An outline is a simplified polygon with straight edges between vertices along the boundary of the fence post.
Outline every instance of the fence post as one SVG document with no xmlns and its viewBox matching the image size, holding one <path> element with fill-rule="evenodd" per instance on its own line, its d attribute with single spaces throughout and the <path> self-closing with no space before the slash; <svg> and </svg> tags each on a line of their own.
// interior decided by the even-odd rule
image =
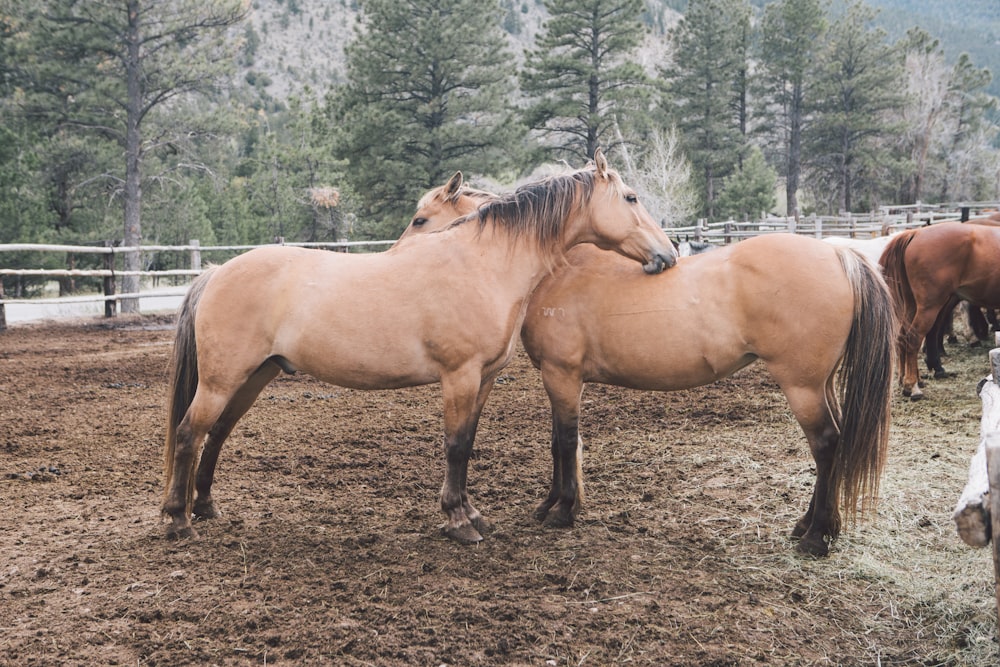
<svg viewBox="0 0 1000 667">
<path fill-rule="evenodd" d="M 189 245 L 193 246 L 191 251 L 190 260 L 191 270 L 201 271 L 202 265 L 201 259 L 200 240 L 189 240 Z"/>
<path fill-rule="evenodd" d="M 694 234 L 694 240 L 697 242 L 701 242 L 703 239 L 703 231 L 707 220 L 698 218 L 696 222 Z"/>
<path fill-rule="evenodd" d="M 2 281 L 0 281 L 0 331 L 5 331 L 7 327 L 6 321 L 5 308 L 3 301 L 4 298 L 4 294 Z"/>
<path fill-rule="evenodd" d="M 105 254 L 104 263 L 105 269 L 111 271 L 111 275 L 103 277 L 103 290 L 105 297 L 115 295 L 115 279 L 114 274 L 115 266 L 114 245 L 114 241 L 104 241 L 103 245 L 109 248 L 109 252 Z M 104 303 L 105 305 L 105 318 L 112 318 L 116 316 L 117 312 L 117 300 L 113 299 L 106 299 Z"/>
</svg>

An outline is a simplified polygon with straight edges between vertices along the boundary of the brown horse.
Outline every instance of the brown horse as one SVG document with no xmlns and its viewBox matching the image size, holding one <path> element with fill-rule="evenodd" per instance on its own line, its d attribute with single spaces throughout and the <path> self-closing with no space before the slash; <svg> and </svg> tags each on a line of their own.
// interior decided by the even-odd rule
<svg viewBox="0 0 1000 667">
<path fill-rule="evenodd" d="M 945 222 L 898 234 L 885 249 L 880 260 L 885 278 L 893 294 L 900 323 L 899 341 L 900 377 L 903 394 L 914 400 L 924 397 L 919 383 L 918 356 L 920 345 L 931 330 L 944 307 L 955 297 L 983 307 L 1000 307 L 1000 229 L 986 225 Z"/>
<path fill-rule="evenodd" d="M 853 514 L 860 498 L 863 508 L 875 499 L 888 441 L 895 324 L 891 297 L 876 268 L 854 251 L 791 235 L 770 235 L 752 239 L 703 254 L 681 258 L 673 269 L 649 281 L 614 254 L 580 246 L 568 254 L 569 263 L 544 280 L 531 297 L 521 339 L 534 364 L 539 368 L 552 405 L 552 490 L 535 515 L 552 527 L 572 525 L 583 498 L 579 422 L 583 383 L 596 382 L 640 389 L 671 391 L 703 385 L 728 376 L 760 358 L 781 388 L 805 434 L 817 467 L 817 480 L 808 510 L 792 530 L 800 551 L 823 556 L 841 528 L 840 499 Z M 404 237 L 420 231 L 411 225 Z M 433 225 L 422 225 L 422 231 L 433 231 Z M 835 380 L 840 369 L 841 392 Z"/>
<path fill-rule="evenodd" d="M 205 273 L 192 286 L 179 315 L 174 351 L 165 453 L 166 480 L 163 513 L 170 517 L 169 537 L 193 536 L 192 515 L 208 519 L 218 514 L 210 492 L 221 445 L 264 387 L 281 372 L 303 371 L 326 382 L 358 389 L 398 388 L 441 382 L 444 403 L 446 473 L 440 503 L 447 517 L 443 532 L 459 542 L 477 542 L 489 524 L 471 504 L 466 487 L 467 467 L 479 416 L 497 374 L 511 359 L 529 295 L 566 252 L 577 244 L 592 243 L 642 263 L 646 273 L 656 273 L 676 262 L 674 247 L 600 153 L 587 168 L 534 183 L 488 203 L 441 232 L 407 240 L 380 254 L 354 255 L 280 246 L 255 249 Z"/>
</svg>

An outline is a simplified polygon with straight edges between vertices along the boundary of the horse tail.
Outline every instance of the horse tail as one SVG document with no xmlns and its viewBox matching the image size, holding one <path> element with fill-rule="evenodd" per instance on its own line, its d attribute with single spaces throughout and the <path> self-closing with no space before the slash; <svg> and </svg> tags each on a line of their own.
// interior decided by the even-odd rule
<svg viewBox="0 0 1000 667">
<path fill-rule="evenodd" d="M 214 269 L 212 266 L 195 279 L 182 303 L 177 320 L 175 338 L 169 374 L 168 419 L 166 433 L 164 455 L 165 499 L 170 490 L 173 474 L 173 463 L 177 428 L 192 403 L 199 379 L 194 324 L 197 306 Z"/>
<path fill-rule="evenodd" d="M 905 263 L 905 252 L 914 237 L 917 230 L 909 230 L 895 235 L 884 249 L 879 261 L 883 276 L 892 296 L 897 317 L 900 322 L 908 322 L 910 318 L 906 315 L 915 311 L 915 299 L 909 283 Z"/>
<path fill-rule="evenodd" d="M 897 331 L 896 315 L 890 290 L 877 269 L 856 251 L 848 248 L 838 248 L 838 254 L 854 294 L 854 312 L 844 354 L 841 360 L 838 396 L 830 396 L 840 407 L 840 439 L 834 455 L 833 470 L 830 488 L 835 500 L 831 528 L 833 537 L 840 529 L 839 505 L 844 506 L 852 519 L 857 516 L 859 500 L 862 513 L 870 510 L 877 499 L 880 479 L 887 457 L 895 347 Z"/>
</svg>

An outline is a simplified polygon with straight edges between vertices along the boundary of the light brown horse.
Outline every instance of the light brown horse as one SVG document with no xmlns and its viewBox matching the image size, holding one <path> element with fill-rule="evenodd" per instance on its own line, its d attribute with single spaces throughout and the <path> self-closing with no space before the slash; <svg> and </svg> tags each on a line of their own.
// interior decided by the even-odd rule
<svg viewBox="0 0 1000 667">
<path fill-rule="evenodd" d="M 991 308 L 1000 307 L 1000 228 L 979 224 L 966 224 L 955 222 L 944 222 L 898 234 L 886 247 L 880 259 L 884 276 L 893 294 L 900 323 L 899 340 L 900 377 L 902 393 L 914 400 L 924 397 L 919 382 L 918 355 L 920 346 L 942 311 L 956 297 L 979 306 Z"/>
<path fill-rule="evenodd" d="M 264 387 L 281 372 L 302 371 L 329 383 L 360 389 L 398 388 L 441 382 L 444 404 L 446 474 L 441 494 L 445 534 L 461 542 L 478 542 L 489 524 L 471 504 L 466 487 L 467 467 L 479 416 L 498 372 L 510 361 L 530 293 L 566 251 L 577 244 L 592 243 L 641 263 L 646 273 L 656 273 L 676 262 L 674 248 L 631 191 L 599 153 L 587 168 L 531 184 L 483 206 L 440 232 L 406 240 L 381 254 L 355 255 L 285 247 L 255 249 L 205 273 L 193 284 L 179 315 L 174 351 L 165 453 L 166 480 L 163 513 L 170 517 L 169 537 L 193 536 L 192 515 L 208 519 L 218 514 L 210 492 L 221 445 Z"/>
<path fill-rule="evenodd" d="M 800 551 L 823 556 L 841 528 L 841 504 L 853 515 L 860 499 L 862 510 L 876 498 L 888 440 L 895 326 L 891 297 L 876 268 L 855 251 L 792 235 L 768 235 L 679 260 L 673 269 L 649 280 L 616 255 L 581 246 L 568 253 L 568 263 L 542 282 L 531 297 L 522 330 L 522 343 L 540 371 L 552 406 L 552 487 L 535 515 L 549 526 L 571 526 L 581 506 L 583 494 L 579 424 L 583 383 L 595 382 L 648 390 L 671 391 L 703 385 L 728 376 L 760 358 L 784 393 L 804 433 L 817 466 L 817 480 L 808 510 L 792 530 Z M 407 228 L 402 237 L 434 229 L 433 224 Z"/>
</svg>

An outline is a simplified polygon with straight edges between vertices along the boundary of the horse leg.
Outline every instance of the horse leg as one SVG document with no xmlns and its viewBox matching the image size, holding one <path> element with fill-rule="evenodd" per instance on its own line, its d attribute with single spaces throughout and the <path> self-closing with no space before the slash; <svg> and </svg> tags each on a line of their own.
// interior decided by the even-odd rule
<svg viewBox="0 0 1000 667">
<path fill-rule="evenodd" d="M 919 382 L 918 356 L 920 345 L 928 333 L 933 327 L 944 304 L 942 303 L 919 305 L 909 326 L 905 331 L 903 343 L 905 355 L 900 358 L 904 369 L 902 383 L 902 393 L 915 401 L 924 398 Z"/>
<path fill-rule="evenodd" d="M 805 434 L 816 468 L 816 481 L 807 511 L 796 523 L 790 536 L 798 541 L 796 548 L 800 552 L 815 556 L 826 556 L 828 552 L 828 542 L 838 534 L 840 526 L 837 489 L 834 484 L 833 473 L 834 456 L 838 446 L 840 433 L 829 403 L 833 398 L 827 381 L 819 377 L 803 378 L 799 369 L 768 364 L 769 370 L 784 392 L 794 416 Z"/>
<path fill-rule="evenodd" d="M 199 462 L 195 483 L 196 494 L 192 512 L 196 519 L 211 519 L 220 516 L 211 495 L 211 488 L 217 463 L 222 446 L 239 420 L 250 408 L 263 388 L 281 371 L 274 363 L 266 363 L 260 367 L 234 395 L 219 418 L 209 431 Z"/>
<path fill-rule="evenodd" d="M 553 477 L 549 495 L 535 511 L 534 516 L 548 527 L 560 528 L 572 526 L 582 504 L 583 495 L 582 464 L 582 440 L 579 435 L 579 420 L 583 383 L 577 368 L 566 371 L 542 366 L 543 383 L 548 394 L 552 410 L 552 439 Z"/>
<path fill-rule="evenodd" d="M 942 365 L 941 360 L 943 349 L 943 341 L 944 333 L 949 323 L 953 320 L 954 310 L 960 300 L 953 296 L 941 310 L 924 339 L 925 362 L 928 369 L 933 372 L 936 379 L 944 378 L 948 376 Z"/>
<path fill-rule="evenodd" d="M 162 509 L 163 513 L 170 517 L 172 522 L 167 534 L 168 539 L 196 537 L 197 533 L 191 525 L 193 506 L 195 464 L 198 458 L 198 451 L 206 435 L 225 409 L 227 398 L 224 394 L 213 393 L 201 385 L 176 430 L 172 461 L 167 461 L 172 470 L 170 484 Z"/>
<path fill-rule="evenodd" d="M 444 402 L 445 453 L 447 468 L 441 494 L 441 506 L 448 519 L 442 527 L 443 533 L 450 538 L 464 544 L 476 543 L 483 540 L 482 534 L 492 526 L 472 505 L 468 497 L 467 484 L 468 461 L 471 455 L 480 414 L 492 388 L 494 375 L 483 378 L 476 367 L 442 378 Z"/>
</svg>

